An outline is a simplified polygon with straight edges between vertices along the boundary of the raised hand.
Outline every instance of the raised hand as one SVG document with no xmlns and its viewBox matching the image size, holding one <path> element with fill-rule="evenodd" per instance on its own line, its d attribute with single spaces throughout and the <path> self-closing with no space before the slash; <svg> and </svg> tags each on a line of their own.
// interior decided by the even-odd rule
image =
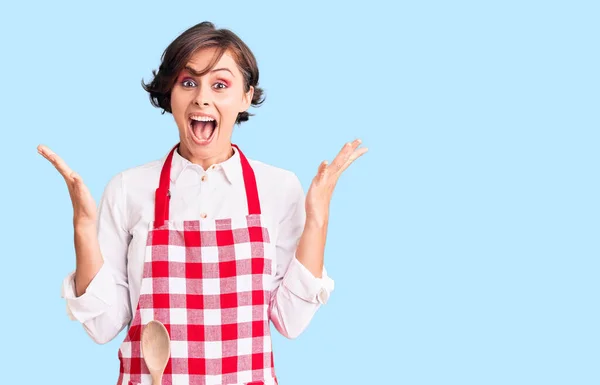
<svg viewBox="0 0 600 385">
<path fill-rule="evenodd" d="M 97 217 L 96 204 L 90 192 L 79 175 L 75 172 L 56 154 L 47 147 L 43 145 L 38 145 L 38 152 L 52 164 L 64 178 L 69 192 L 73 207 L 73 221 L 75 227 L 82 226 L 95 226 Z"/>
<path fill-rule="evenodd" d="M 317 174 L 313 179 L 306 198 L 306 207 L 307 221 L 310 220 L 322 225 L 328 223 L 329 207 L 333 192 L 339 178 L 344 170 L 357 159 L 369 150 L 363 147 L 359 148 L 361 140 L 357 139 L 352 142 L 346 143 L 330 165 L 326 160 L 320 164 Z"/>
</svg>

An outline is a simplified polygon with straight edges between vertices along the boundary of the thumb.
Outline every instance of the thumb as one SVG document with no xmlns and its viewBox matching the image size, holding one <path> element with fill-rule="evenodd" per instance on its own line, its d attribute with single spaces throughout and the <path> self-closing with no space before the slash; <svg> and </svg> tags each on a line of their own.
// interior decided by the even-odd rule
<svg viewBox="0 0 600 385">
<path fill-rule="evenodd" d="M 70 176 L 74 182 L 78 184 L 82 182 L 81 177 L 77 172 L 73 171 L 70 174 Z"/>
<path fill-rule="evenodd" d="M 328 163 L 325 159 L 319 166 L 318 170 L 318 174 L 321 178 L 324 175 L 327 168 Z"/>
</svg>

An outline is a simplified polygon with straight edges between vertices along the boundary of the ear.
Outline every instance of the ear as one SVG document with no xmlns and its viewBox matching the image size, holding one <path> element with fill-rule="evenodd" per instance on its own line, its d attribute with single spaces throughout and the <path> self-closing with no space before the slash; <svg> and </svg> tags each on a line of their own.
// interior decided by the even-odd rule
<svg viewBox="0 0 600 385">
<path fill-rule="evenodd" d="M 252 86 L 250 86 L 249 91 L 244 94 L 243 99 L 243 111 L 239 111 L 242 112 L 247 111 L 251 105 L 252 100 L 254 93 L 254 87 Z"/>
</svg>

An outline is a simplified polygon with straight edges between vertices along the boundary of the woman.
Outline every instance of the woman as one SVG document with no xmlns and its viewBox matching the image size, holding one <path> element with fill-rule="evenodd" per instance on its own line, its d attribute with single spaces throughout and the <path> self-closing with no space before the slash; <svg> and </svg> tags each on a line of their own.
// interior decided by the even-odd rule
<svg viewBox="0 0 600 385">
<path fill-rule="evenodd" d="M 247 46 L 232 32 L 205 22 L 190 28 L 173 41 L 163 54 L 162 62 L 152 81 L 144 85 L 154 106 L 172 114 L 178 128 L 180 141 L 164 158 L 119 173 L 108 183 L 97 212 L 94 200 L 79 175 L 47 147 L 39 146 L 38 151 L 53 164 L 66 181 L 74 208 L 76 270 L 63 281 L 63 294 L 71 318 L 81 322 L 89 335 L 98 343 L 108 343 L 128 325 L 128 332 L 119 350 L 120 368 L 119 384 L 149 384 L 151 380 L 141 354 L 140 340 L 141 328 L 153 318 L 165 324 L 171 339 L 171 357 L 165 372 L 164 384 L 275 384 L 269 322 L 285 337 L 294 338 L 304 330 L 320 305 L 326 303 L 334 284 L 322 266 L 331 196 L 339 176 L 353 161 L 366 152 L 358 140 L 346 144 L 331 164 L 321 163 L 305 198 L 299 179 L 291 172 L 247 158 L 231 141 L 233 126 L 249 119 L 248 108 L 263 103 L 262 90 L 258 87 L 259 73 L 254 56 Z"/>
</svg>

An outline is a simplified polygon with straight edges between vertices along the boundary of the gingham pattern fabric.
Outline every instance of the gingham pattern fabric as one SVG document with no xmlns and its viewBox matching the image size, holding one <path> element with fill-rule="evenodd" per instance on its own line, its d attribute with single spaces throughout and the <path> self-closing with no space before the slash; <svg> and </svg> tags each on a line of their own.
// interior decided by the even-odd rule
<svg viewBox="0 0 600 385">
<path fill-rule="evenodd" d="M 154 319 L 161 321 L 166 327 L 171 339 L 171 355 L 163 377 L 163 385 L 227 385 L 232 384 L 273 385 L 277 383 L 274 371 L 268 312 L 271 295 L 265 284 L 273 273 L 272 265 L 274 248 L 270 243 L 268 230 L 262 226 L 259 201 L 253 172 L 246 158 L 239 150 L 248 199 L 249 213 L 245 217 L 212 220 L 206 219 L 177 222 L 168 220 L 168 201 L 171 195 L 163 183 L 168 183 L 172 156 L 176 146 L 166 159 L 157 194 L 156 219 L 150 226 L 139 302 L 127 335 L 119 350 L 120 370 L 118 385 L 151 384 L 151 378 L 142 356 L 140 339 L 142 326 Z"/>
</svg>

